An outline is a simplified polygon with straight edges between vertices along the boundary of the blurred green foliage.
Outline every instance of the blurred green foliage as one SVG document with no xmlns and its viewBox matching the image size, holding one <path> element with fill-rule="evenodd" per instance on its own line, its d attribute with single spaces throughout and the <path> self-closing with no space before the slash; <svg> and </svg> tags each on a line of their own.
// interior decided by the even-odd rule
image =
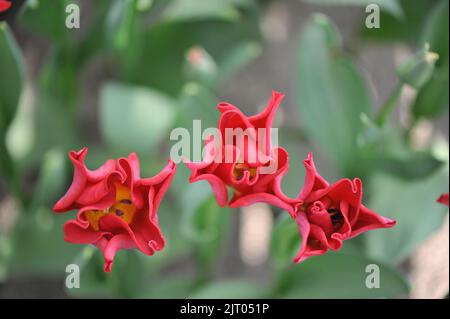
<svg viewBox="0 0 450 319">
<path fill-rule="evenodd" d="M 319 147 L 330 153 L 330 157 L 343 172 L 352 175 L 351 170 L 355 168 L 353 164 L 357 159 L 357 138 L 363 129 L 363 124 L 359 117 L 363 113 L 367 114 L 372 108 L 365 83 L 349 58 L 345 57 L 341 51 L 341 42 L 340 35 L 328 19 L 322 15 L 315 15 L 307 25 L 300 41 L 298 69 L 299 78 L 298 83 L 298 100 L 300 120 L 309 138 L 315 141 Z"/>
<path fill-rule="evenodd" d="M 411 145 L 411 133 L 420 118 L 435 119 L 448 109 L 448 1 L 398 1 L 320 0 L 313 3 L 323 5 L 365 5 L 374 2 L 382 8 L 382 29 L 362 29 L 361 36 L 366 41 L 405 42 L 418 52 L 428 42 L 431 51 L 440 55 L 435 65 L 416 88 L 417 94 L 410 108 L 411 117 L 415 119 L 409 128 L 402 128 L 391 116 L 405 84 L 401 81 L 382 109 L 384 115 L 376 114 L 368 86 L 352 57 L 344 49 L 338 28 L 324 15 L 316 14 L 304 23 L 296 57 L 297 68 L 293 67 L 297 81 L 295 103 L 299 121 L 297 127 L 281 129 L 281 142 L 291 154 L 291 168 L 283 183 L 284 191 L 291 196 L 297 195 L 304 174 L 299 163 L 309 149 L 314 147 L 321 155 L 317 165 L 326 177 L 361 175 L 365 182 L 368 207 L 399 221 L 394 229 L 378 231 L 345 244 L 342 251 L 310 259 L 299 265 L 291 264 L 301 240 L 294 222 L 287 216 L 278 217 L 272 233 L 270 252 L 272 276 L 263 282 L 235 278 L 215 280 L 215 270 L 232 228 L 233 209 L 219 209 L 207 183 L 188 184 L 189 171 L 181 164 L 170 189 L 159 210 L 160 223 L 167 241 L 166 249 L 149 258 L 135 251 L 119 251 L 112 274 L 103 273 L 102 257 L 95 248 L 68 244 L 63 241 L 62 224 L 76 213 L 54 216 L 51 206 L 70 184 L 72 169 L 66 155 L 69 150 L 89 146 L 88 165 L 95 168 L 109 158 L 136 151 L 141 159 L 143 174 L 150 175 L 160 170 L 169 156 L 169 130 L 179 126 L 191 129 L 192 119 L 201 119 L 204 128 L 216 125 L 218 115 L 214 107 L 218 100 L 218 89 L 264 51 L 264 40 L 259 28 L 268 1 L 244 0 L 120 0 L 76 1 L 89 18 L 81 31 L 65 29 L 66 5 L 75 1 L 29 0 L 17 18 L 17 25 L 47 49 L 37 71 L 27 73 L 28 83 L 24 78 L 25 69 L 37 68 L 29 61 L 25 61 L 9 26 L 0 22 L 0 181 L 16 201 L 17 217 L 11 229 L 0 234 L 0 280 L 7 280 L 10 275 L 25 274 L 64 277 L 66 264 L 75 263 L 81 266 L 81 288 L 68 290 L 69 294 L 82 297 L 95 295 L 119 297 L 170 298 L 245 298 L 268 297 L 306 298 L 385 298 L 403 296 L 410 288 L 397 267 L 442 224 L 446 209 L 433 202 L 436 197 L 448 189 L 448 144 L 436 143 L 417 152 Z M 367 289 L 364 284 L 367 264 L 377 264 L 382 269 L 381 289 Z M 96 109 L 87 109 L 80 104 L 95 90 Z M 83 83 L 92 68 L 100 75 Z M 31 85 L 36 89 L 31 96 L 26 87 Z"/>
</svg>

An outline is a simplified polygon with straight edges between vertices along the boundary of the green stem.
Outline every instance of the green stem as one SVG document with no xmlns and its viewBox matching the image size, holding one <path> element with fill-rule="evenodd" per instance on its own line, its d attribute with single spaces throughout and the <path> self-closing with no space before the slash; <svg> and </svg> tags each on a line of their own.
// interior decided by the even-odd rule
<svg viewBox="0 0 450 319">
<path fill-rule="evenodd" d="M 136 44 L 135 37 L 136 32 L 137 16 L 137 0 L 130 0 L 129 5 L 128 3 L 127 13 L 124 24 L 121 28 L 119 36 L 122 38 L 122 45 L 120 49 L 125 63 L 124 68 L 125 68 L 124 72 L 127 78 L 129 78 L 132 71 L 133 59 L 135 59 L 136 50 L 134 48 Z"/>
<path fill-rule="evenodd" d="M 21 191 L 20 184 L 20 178 L 15 164 L 13 159 L 10 154 L 6 144 L 6 134 L 8 127 L 8 125 L 12 119 L 5 119 L 6 115 L 0 113 L 0 182 L 2 178 L 7 186 L 9 190 L 16 198 L 20 200 L 22 205 L 24 206 L 28 203 L 24 192 Z"/>
<path fill-rule="evenodd" d="M 398 103 L 404 84 L 402 83 L 398 83 L 386 102 L 385 103 L 382 107 L 378 114 L 376 119 L 376 123 L 381 127 L 385 125 L 387 120 L 392 112 L 395 108 Z"/>
<path fill-rule="evenodd" d="M 0 158 L 0 171 L 8 187 L 10 192 L 18 199 L 19 199 L 22 205 L 25 206 L 27 205 L 28 201 L 24 193 L 21 189 L 17 170 L 11 157 L 10 156 L 3 139 L 0 142 L 0 148 L 2 156 Z"/>
</svg>

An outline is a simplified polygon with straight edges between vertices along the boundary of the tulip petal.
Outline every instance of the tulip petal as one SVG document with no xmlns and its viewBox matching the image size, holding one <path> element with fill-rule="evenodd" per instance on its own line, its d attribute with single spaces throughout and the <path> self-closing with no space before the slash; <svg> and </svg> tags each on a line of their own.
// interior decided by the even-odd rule
<svg viewBox="0 0 450 319">
<path fill-rule="evenodd" d="M 449 193 L 444 193 L 446 194 L 442 194 L 437 200 L 437 202 L 444 205 L 449 206 Z"/>
<path fill-rule="evenodd" d="M 12 3 L 7 1 L 0 0 L 0 13 L 1 13 L 8 10 L 11 7 Z"/>
<path fill-rule="evenodd" d="M 361 204 L 361 207 L 358 219 L 355 225 L 353 225 L 351 234 L 349 238 L 352 238 L 360 234 L 369 230 L 381 228 L 390 228 L 396 225 L 396 221 L 379 215 Z"/>
<path fill-rule="evenodd" d="M 103 232 L 95 231 L 90 228 L 88 223 L 87 225 L 77 220 L 68 220 L 64 225 L 64 240 L 67 242 L 77 244 L 93 244 L 105 236 L 111 236 L 111 234 L 107 232 Z"/>
<path fill-rule="evenodd" d="M 228 201 L 228 192 L 227 188 L 225 184 L 220 178 L 215 175 L 211 174 L 204 174 L 198 176 L 194 178 L 190 178 L 190 183 L 196 182 L 202 180 L 206 180 L 210 185 L 212 189 L 215 196 L 217 202 L 220 207 L 224 207 L 227 205 Z"/>
<path fill-rule="evenodd" d="M 265 193 L 255 193 L 251 194 L 245 195 L 240 195 L 234 194 L 234 195 L 229 204 L 229 207 L 235 208 L 252 205 L 256 203 L 266 203 L 280 208 L 285 210 L 289 212 L 292 210 L 292 206 L 280 199 L 276 196 L 271 194 Z"/>
<path fill-rule="evenodd" d="M 84 203 L 93 203 L 99 197 L 101 192 L 104 196 L 107 192 L 107 185 L 103 181 L 109 176 L 114 173 L 115 167 L 115 160 L 110 160 L 108 161 L 98 169 L 93 171 L 87 169 L 84 160 L 87 153 L 87 149 L 86 147 L 77 152 L 73 151 L 69 152 L 69 157 L 74 166 L 74 175 L 72 183 L 64 196 L 54 205 L 53 210 L 56 212 L 62 212 L 79 208 L 75 203 L 87 187 L 94 187 L 93 192 L 94 196 L 91 197 L 92 194 L 88 194 L 81 198 Z M 98 186 L 92 186 L 96 184 Z"/>
<path fill-rule="evenodd" d="M 154 205 L 155 191 L 154 189 L 150 189 L 148 197 L 148 212 L 140 214 L 136 217 L 136 220 L 132 223 L 131 227 L 133 232 L 132 237 L 140 251 L 147 255 L 152 255 L 156 250 L 160 250 L 164 249 L 165 241 L 160 228 L 157 223 L 157 217 L 154 212 L 156 211 Z"/>
<path fill-rule="evenodd" d="M 153 182 L 157 182 L 155 184 L 156 191 L 151 212 L 152 214 L 151 218 L 152 220 L 156 217 L 160 203 L 162 199 L 167 191 L 171 183 L 176 172 L 176 165 L 171 159 L 164 169 L 157 175 L 153 177 Z M 148 183 L 148 180 L 142 180 L 144 184 Z"/>
<path fill-rule="evenodd" d="M 298 212 L 295 221 L 297 224 L 299 232 L 301 236 L 301 245 L 299 251 L 294 259 L 294 263 L 299 263 L 307 258 L 308 257 L 304 255 L 307 250 L 307 245 L 308 243 L 311 226 L 305 213 L 303 212 Z"/>
<path fill-rule="evenodd" d="M 304 165 L 306 170 L 306 174 L 305 178 L 304 185 L 297 197 L 302 200 L 305 200 L 307 196 L 309 196 L 313 190 L 316 191 L 325 188 L 329 186 L 328 182 L 320 176 L 315 167 L 313 159 L 313 152 L 309 152 L 308 157 L 304 161 Z"/>
<path fill-rule="evenodd" d="M 271 98 L 263 111 L 258 114 L 251 116 L 248 118 L 250 122 L 256 128 L 266 128 L 271 127 L 277 110 L 281 103 L 284 98 L 284 94 L 283 94 L 274 90 L 272 92 Z"/>
<path fill-rule="evenodd" d="M 127 234 L 120 234 L 115 236 L 109 240 L 103 250 L 99 247 L 102 251 L 105 262 L 104 265 L 104 272 L 111 272 L 115 256 L 117 251 L 123 249 L 131 249 L 135 247 L 134 243 Z"/>
</svg>

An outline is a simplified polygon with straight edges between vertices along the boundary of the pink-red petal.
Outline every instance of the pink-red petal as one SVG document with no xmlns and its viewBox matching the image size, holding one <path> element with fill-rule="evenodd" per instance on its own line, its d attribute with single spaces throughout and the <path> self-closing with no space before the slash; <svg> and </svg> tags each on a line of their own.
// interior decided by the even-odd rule
<svg viewBox="0 0 450 319">
<path fill-rule="evenodd" d="M 444 205 L 449 206 L 449 193 L 444 193 L 446 194 L 442 194 L 437 200 L 437 202 Z"/>
</svg>

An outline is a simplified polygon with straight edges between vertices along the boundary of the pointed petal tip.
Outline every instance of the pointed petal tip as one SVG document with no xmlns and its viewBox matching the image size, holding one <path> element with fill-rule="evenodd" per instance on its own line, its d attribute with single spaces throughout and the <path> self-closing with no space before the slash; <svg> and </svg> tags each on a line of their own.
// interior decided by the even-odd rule
<svg viewBox="0 0 450 319">
<path fill-rule="evenodd" d="M 177 166 L 177 164 L 172 159 L 168 159 L 167 166 L 165 166 L 174 170 L 176 170 Z"/>
<path fill-rule="evenodd" d="M 441 195 L 437 200 L 437 202 L 444 205 L 449 206 L 449 193 L 445 193 Z"/>
<path fill-rule="evenodd" d="M 128 155 L 127 159 L 133 161 L 138 161 L 139 163 L 139 157 L 136 152 L 132 152 Z"/>
<path fill-rule="evenodd" d="M 313 156 L 313 152 L 309 151 L 311 152 L 308 152 L 307 156 L 304 160 L 304 162 L 303 160 L 305 166 L 307 165 L 309 166 L 314 165 Z"/>
<path fill-rule="evenodd" d="M 88 147 L 84 147 L 78 151 L 73 150 L 69 151 L 68 155 L 70 159 L 72 162 L 79 161 L 83 162 L 86 156 L 88 151 Z"/>
<path fill-rule="evenodd" d="M 52 211 L 56 213 L 60 213 L 63 212 L 63 206 L 60 200 L 52 207 Z"/>
<path fill-rule="evenodd" d="M 160 251 L 164 248 L 165 244 L 165 242 L 164 237 L 161 237 L 161 244 L 160 244 L 154 240 L 150 240 L 148 243 L 149 247 L 153 250 L 156 251 Z"/>
<path fill-rule="evenodd" d="M 295 264 L 299 264 L 303 262 L 304 261 L 310 257 L 308 256 L 300 255 L 302 256 L 296 256 L 293 260 L 293 261 Z"/>
<path fill-rule="evenodd" d="M 233 105 L 227 102 L 221 102 L 217 104 L 217 108 L 221 114 L 229 110 L 232 110 L 237 108 Z"/>
<path fill-rule="evenodd" d="M 393 220 L 386 218 L 386 224 L 385 222 L 386 227 L 390 228 L 395 226 L 397 223 L 397 221 L 395 220 Z"/>
<path fill-rule="evenodd" d="M 279 98 L 281 99 L 285 97 L 285 94 L 280 92 L 276 90 L 272 90 L 272 97 L 275 98 Z"/>
<path fill-rule="evenodd" d="M 108 273 L 111 273 L 113 264 L 113 261 L 109 261 L 105 260 L 104 267 L 104 271 Z"/>
</svg>

